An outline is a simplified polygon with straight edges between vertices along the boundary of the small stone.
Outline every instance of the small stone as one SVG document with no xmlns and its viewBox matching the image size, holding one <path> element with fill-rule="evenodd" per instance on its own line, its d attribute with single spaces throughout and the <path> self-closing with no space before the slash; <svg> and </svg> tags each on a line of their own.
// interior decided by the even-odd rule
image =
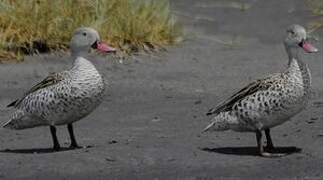
<svg viewBox="0 0 323 180">
<path fill-rule="evenodd" d="M 155 116 L 152 120 L 152 122 L 157 122 L 161 120 L 160 118 L 156 116 L 156 118 Z"/>
<path fill-rule="evenodd" d="M 104 159 L 107 161 L 110 162 L 115 162 L 116 160 L 109 157 L 108 157 Z"/>
<path fill-rule="evenodd" d="M 157 135 L 158 138 L 168 138 L 168 136 L 164 135 Z"/>
<path fill-rule="evenodd" d="M 111 144 L 116 144 L 118 142 L 116 140 L 112 140 L 107 143 Z"/>
<path fill-rule="evenodd" d="M 174 158 L 168 158 L 167 161 L 170 162 L 177 160 Z"/>
<path fill-rule="evenodd" d="M 315 123 L 315 121 L 308 120 L 307 122 L 306 120 L 306 123 L 311 124 Z"/>
<path fill-rule="evenodd" d="M 84 149 L 95 147 L 92 145 L 87 145 L 85 146 L 80 147 Z"/>
<path fill-rule="evenodd" d="M 198 100 L 193 103 L 196 105 L 201 104 L 203 102 L 200 100 Z"/>
</svg>

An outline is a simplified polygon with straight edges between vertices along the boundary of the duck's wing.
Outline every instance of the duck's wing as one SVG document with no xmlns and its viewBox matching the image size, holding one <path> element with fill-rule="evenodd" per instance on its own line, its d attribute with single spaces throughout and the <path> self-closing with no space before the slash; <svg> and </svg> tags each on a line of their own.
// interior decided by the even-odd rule
<svg viewBox="0 0 323 180">
<path fill-rule="evenodd" d="M 23 101 L 25 97 L 34 92 L 40 89 L 42 89 L 56 84 L 64 79 L 62 73 L 50 73 L 46 78 L 37 84 L 35 85 L 20 98 L 14 101 L 7 105 L 7 107 L 16 107 Z"/>
<path fill-rule="evenodd" d="M 275 74 L 275 75 L 262 79 L 257 80 L 249 84 L 236 93 L 234 94 L 229 98 L 214 108 L 209 109 L 209 111 L 205 114 L 207 115 L 218 114 L 221 112 L 230 111 L 235 103 L 252 94 L 258 91 L 266 90 L 270 88 L 276 81 L 277 83 L 277 78 L 281 77 L 283 75 L 281 74 Z"/>
</svg>

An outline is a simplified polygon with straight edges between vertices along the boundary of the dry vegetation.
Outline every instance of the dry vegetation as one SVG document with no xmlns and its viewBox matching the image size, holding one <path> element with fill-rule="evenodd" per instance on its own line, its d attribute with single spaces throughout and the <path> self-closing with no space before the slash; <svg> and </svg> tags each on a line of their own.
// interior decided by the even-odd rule
<svg viewBox="0 0 323 180">
<path fill-rule="evenodd" d="M 0 59 L 21 59 L 26 54 L 30 54 L 68 48 L 68 44 L 71 34 L 77 27 L 88 26 L 96 28 L 101 35 L 103 40 L 108 42 L 113 46 L 119 48 L 122 53 L 129 54 L 133 52 L 155 50 L 174 43 L 181 41 L 182 33 L 182 28 L 171 13 L 168 0 L 67 0 L 0 0 Z"/>
<path fill-rule="evenodd" d="M 323 0 L 306 0 L 306 1 L 313 13 L 314 14 L 319 17 L 318 18 L 318 19 L 310 23 L 310 31 L 315 31 L 315 30 L 323 27 Z"/>
</svg>

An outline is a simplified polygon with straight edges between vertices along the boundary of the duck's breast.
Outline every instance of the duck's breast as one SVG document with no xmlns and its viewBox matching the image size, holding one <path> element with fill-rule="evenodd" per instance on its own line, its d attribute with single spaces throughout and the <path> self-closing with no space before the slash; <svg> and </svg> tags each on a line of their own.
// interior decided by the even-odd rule
<svg viewBox="0 0 323 180">
<path fill-rule="evenodd" d="M 69 73 L 69 77 L 55 85 L 39 91 L 30 97 L 31 101 L 33 101 L 38 105 L 34 107 L 28 106 L 24 109 L 29 110 L 30 114 L 35 114 L 39 116 L 51 125 L 61 125 L 71 123 L 79 120 L 89 114 L 102 102 L 105 88 L 103 79 L 99 73 L 91 63 L 85 62 L 85 66 L 79 66 L 78 69 L 72 69 Z"/>
<path fill-rule="evenodd" d="M 61 102 L 57 102 L 63 105 L 65 101 L 66 103 L 65 108 L 61 110 L 60 118 L 58 118 L 54 123 L 58 125 L 60 124 L 64 124 L 68 121 L 69 122 L 73 122 L 79 120 L 89 114 L 102 102 L 104 94 L 105 87 L 103 79 L 97 70 L 93 66 L 93 69 L 89 69 L 85 71 L 79 71 L 73 75 L 69 85 L 68 84 L 68 89 L 69 93 L 61 94 Z"/>
</svg>

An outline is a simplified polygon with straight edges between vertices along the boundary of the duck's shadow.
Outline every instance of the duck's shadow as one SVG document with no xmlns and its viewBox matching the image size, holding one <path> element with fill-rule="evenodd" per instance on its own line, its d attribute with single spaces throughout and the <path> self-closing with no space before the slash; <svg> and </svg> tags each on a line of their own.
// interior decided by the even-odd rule
<svg viewBox="0 0 323 180">
<path fill-rule="evenodd" d="M 6 149 L 0 150 L 0 153 L 9 153 L 26 154 L 38 154 L 55 153 L 59 152 L 70 151 L 80 149 L 86 149 L 94 147 L 92 146 L 88 146 L 84 147 L 75 148 L 67 147 L 61 147 L 59 151 L 52 149 L 54 148 L 41 148 L 23 149 Z"/>
<path fill-rule="evenodd" d="M 219 153 L 222 154 L 236 155 L 247 156 L 259 156 L 258 149 L 257 147 L 229 147 L 211 148 L 206 147 L 204 148 L 200 148 L 202 151 Z M 301 148 L 293 147 L 295 146 L 291 146 L 289 147 L 274 147 L 276 148 L 272 151 L 269 152 L 274 153 L 281 153 L 287 155 L 293 154 L 295 153 L 299 153 L 303 150 Z M 266 148 L 265 149 L 266 151 Z"/>
</svg>

